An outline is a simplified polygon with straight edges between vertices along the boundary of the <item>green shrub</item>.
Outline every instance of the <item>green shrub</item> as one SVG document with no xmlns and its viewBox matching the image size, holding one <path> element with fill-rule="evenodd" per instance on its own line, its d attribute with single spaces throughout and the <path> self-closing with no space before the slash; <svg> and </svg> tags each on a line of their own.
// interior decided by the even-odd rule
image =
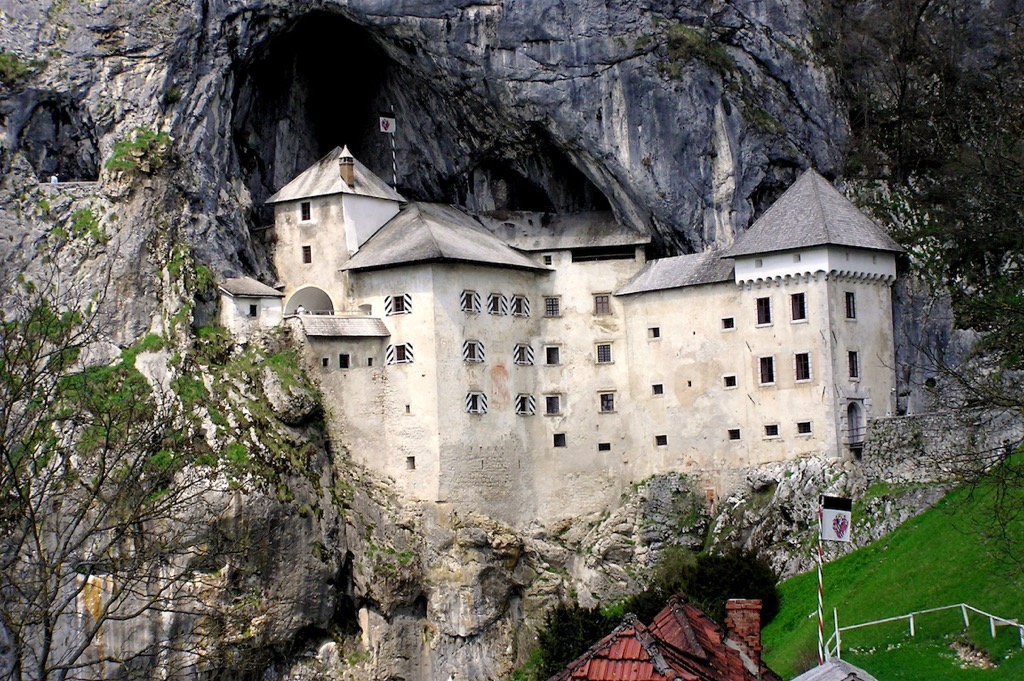
<svg viewBox="0 0 1024 681">
<path fill-rule="evenodd" d="M 25 62 L 19 58 L 16 54 L 4 51 L 0 51 L 0 82 L 8 86 L 13 86 L 28 78 L 37 70 L 41 67 L 41 63 L 37 61 Z"/>
<path fill-rule="evenodd" d="M 105 166 L 108 170 L 120 172 L 140 172 L 149 174 L 164 166 L 170 156 L 172 141 L 170 135 L 164 132 L 157 132 L 145 127 L 137 127 L 131 131 L 127 137 L 115 143 L 112 156 L 106 161 Z"/>
</svg>

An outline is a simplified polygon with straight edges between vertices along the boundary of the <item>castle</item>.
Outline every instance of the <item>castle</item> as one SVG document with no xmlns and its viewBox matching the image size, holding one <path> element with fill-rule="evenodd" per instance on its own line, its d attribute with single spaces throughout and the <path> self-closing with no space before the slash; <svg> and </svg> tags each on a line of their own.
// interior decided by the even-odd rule
<svg viewBox="0 0 1024 681">
<path fill-rule="evenodd" d="M 224 282 L 223 323 L 242 333 L 248 325 L 275 325 L 284 317 L 300 325 L 317 364 L 335 430 L 356 460 L 392 478 L 406 496 L 481 512 L 518 524 L 554 521 L 605 508 L 633 481 L 673 471 L 701 480 L 710 497 L 727 491 L 738 468 L 813 454 L 858 456 L 869 418 L 891 412 L 895 385 L 891 293 L 900 247 L 816 172 L 808 169 L 730 249 L 646 261 L 649 236 L 626 229 L 607 214 L 557 215 L 534 213 L 470 214 L 453 206 L 408 202 L 343 149 L 335 149 L 268 199 L 275 212 L 276 264 L 283 291 L 247 279 Z"/>
</svg>

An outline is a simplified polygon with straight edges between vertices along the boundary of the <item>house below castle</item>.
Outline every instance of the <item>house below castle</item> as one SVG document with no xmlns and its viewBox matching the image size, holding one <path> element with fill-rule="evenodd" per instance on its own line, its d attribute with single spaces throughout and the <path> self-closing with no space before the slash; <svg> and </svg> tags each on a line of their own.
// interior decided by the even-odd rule
<svg viewBox="0 0 1024 681">
<path fill-rule="evenodd" d="M 609 506 L 631 482 L 661 473 L 682 472 L 702 482 L 710 496 L 728 491 L 738 468 L 815 454 L 856 457 L 865 439 L 867 419 L 891 412 L 894 378 L 891 290 L 899 246 L 814 170 L 807 171 L 730 249 L 646 261 L 647 236 L 618 225 L 610 214 L 557 215 L 534 213 L 472 214 L 451 206 L 406 201 L 343 149 L 336 149 L 274 194 L 277 270 L 284 284 L 283 314 L 301 325 L 318 367 L 334 429 L 356 460 L 389 476 L 410 497 L 488 513 L 516 524 L 553 521 Z"/>
</svg>

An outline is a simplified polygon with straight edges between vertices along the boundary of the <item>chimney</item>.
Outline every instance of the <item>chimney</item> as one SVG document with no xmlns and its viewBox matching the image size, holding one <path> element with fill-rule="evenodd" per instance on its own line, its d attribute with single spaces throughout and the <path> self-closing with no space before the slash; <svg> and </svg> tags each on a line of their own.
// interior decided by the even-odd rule
<svg viewBox="0 0 1024 681">
<path fill-rule="evenodd" d="M 354 187 L 355 182 L 354 173 L 354 159 L 345 145 L 339 158 L 340 175 L 344 182 L 350 187 Z"/>
<path fill-rule="evenodd" d="M 762 601 L 758 599 L 731 599 L 726 602 L 725 626 L 728 638 L 738 645 L 739 649 L 749 657 L 754 669 L 759 671 L 761 663 L 761 615 Z"/>
</svg>

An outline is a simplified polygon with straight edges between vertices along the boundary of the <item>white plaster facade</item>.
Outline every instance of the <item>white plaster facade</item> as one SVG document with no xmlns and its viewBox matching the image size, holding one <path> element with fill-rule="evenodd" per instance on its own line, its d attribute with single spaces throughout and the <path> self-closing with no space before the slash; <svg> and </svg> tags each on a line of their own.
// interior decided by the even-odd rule
<svg viewBox="0 0 1024 681">
<path fill-rule="evenodd" d="M 250 278 L 233 278 L 224 280 L 219 286 L 221 301 L 219 308 L 219 323 L 238 337 L 246 337 L 255 330 L 273 328 L 281 324 L 283 318 L 282 303 L 283 294 Z"/>
<path fill-rule="evenodd" d="M 895 244 L 816 174 L 805 176 L 728 251 L 645 262 L 646 235 L 631 234 L 598 215 L 586 220 L 524 214 L 474 217 L 453 209 L 377 198 L 354 226 L 349 194 L 319 196 L 310 205 L 323 215 L 308 226 L 295 219 L 308 197 L 283 189 L 275 206 L 278 223 L 276 262 L 291 303 L 304 287 L 314 286 L 330 299 L 333 311 L 371 318 L 384 327 L 379 336 L 309 335 L 336 432 L 354 459 L 389 476 L 410 497 L 488 513 L 518 525 L 552 521 L 607 507 L 631 483 L 665 471 L 691 473 L 716 494 L 728 492 L 729 472 L 744 466 L 820 453 L 848 457 L 863 439 L 865 419 L 889 412 L 894 379 L 890 286 L 895 277 Z M 807 202 L 820 194 L 824 208 L 842 213 L 838 225 L 849 238 L 814 231 L 820 216 L 793 219 L 784 202 Z M 305 263 L 296 245 L 316 244 L 317 263 Z M 799 240 L 761 233 L 783 229 L 794 219 Z M 760 248 L 758 238 L 779 247 Z"/>
</svg>

